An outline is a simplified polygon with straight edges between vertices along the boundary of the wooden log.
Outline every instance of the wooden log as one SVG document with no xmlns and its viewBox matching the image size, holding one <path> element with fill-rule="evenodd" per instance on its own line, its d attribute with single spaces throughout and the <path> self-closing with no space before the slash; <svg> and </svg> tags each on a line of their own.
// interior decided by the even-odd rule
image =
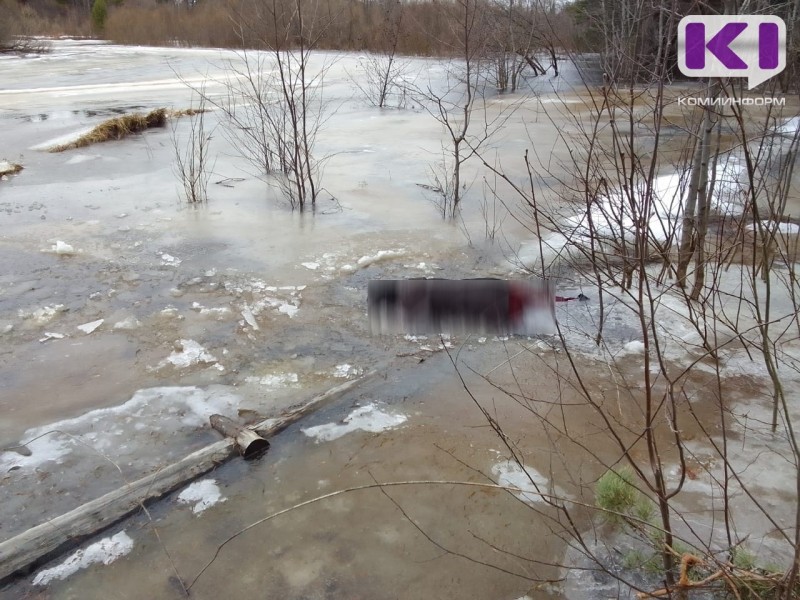
<svg viewBox="0 0 800 600">
<path fill-rule="evenodd" d="M 137 510 L 145 503 L 161 497 L 207 472 L 236 455 L 236 441 L 229 437 L 194 452 L 174 463 L 64 514 L 32 528 L 0 544 L 0 583 L 22 570 L 29 568 L 119 521 Z M 376 374 L 371 372 L 366 375 L 336 386 L 316 396 L 309 401 L 285 412 L 277 418 L 267 419 L 248 428 L 265 438 L 275 435 L 304 416 Z"/>
<path fill-rule="evenodd" d="M 209 419 L 211 426 L 224 435 L 234 439 L 241 455 L 246 459 L 252 459 L 257 457 L 264 453 L 269 447 L 269 442 L 254 431 L 240 425 L 231 419 L 222 415 L 214 414 Z"/>
</svg>

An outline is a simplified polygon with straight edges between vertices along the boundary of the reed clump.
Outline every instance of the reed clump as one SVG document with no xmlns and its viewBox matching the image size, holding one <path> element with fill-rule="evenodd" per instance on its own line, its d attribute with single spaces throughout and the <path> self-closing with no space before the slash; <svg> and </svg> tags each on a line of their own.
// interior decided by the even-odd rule
<svg viewBox="0 0 800 600">
<path fill-rule="evenodd" d="M 147 114 L 135 113 L 109 119 L 99 124 L 90 131 L 71 142 L 50 148 L 50 152 L 60 152 L 114 140 L 119 140 L 132 134 L 140 133 L 148 129 L 166 126 L 169 115 L 167 108 L 160 108 L 151 111 Z"/>
</svg>

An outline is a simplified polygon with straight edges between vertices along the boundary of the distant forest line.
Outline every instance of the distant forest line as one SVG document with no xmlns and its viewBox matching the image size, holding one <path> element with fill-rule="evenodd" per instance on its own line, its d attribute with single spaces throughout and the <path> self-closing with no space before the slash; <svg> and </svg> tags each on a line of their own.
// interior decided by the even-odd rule
<svg viewBox="0 0 800 600">
<path fill-rule="evenodd" d="M 466 43 L 471 53 L 493 61 L 516 55 L 539 75 L 555 65 L 541 56 L 578 52 L 596 52 L 605 58 L 604 69 L 613 80 L 647 80 L 650 73 L 659 71 L 657 61 L 668 61 L 675 66 L 677 21 L 686 14 L 778 14 L 788 23 L 787 69 L 777 82 L 784 91 L 795 89 L 800 79 L 800 0 L 652 0 L 644 3 L 636 0 L 575 0 L 571 2 L 552 0 L 75 0 L 0 0 L 0 51 L 27 50 L 18 36 L 88 35 L 122 44 L 233 48 L 274 48 L 301 43 L 317 49 L 382 52 L 422 56 L 463 56 Z M 472 15 L 473 22 L 465 23 L 463 15 Z"/>
</svg>

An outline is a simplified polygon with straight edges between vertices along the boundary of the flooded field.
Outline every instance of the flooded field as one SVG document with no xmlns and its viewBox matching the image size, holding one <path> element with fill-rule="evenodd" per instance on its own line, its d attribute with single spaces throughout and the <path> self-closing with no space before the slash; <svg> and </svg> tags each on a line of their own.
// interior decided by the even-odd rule
<svg viewBox="0 0 800 600">
<path fill-rule="evenodd" d="M 214 412 L 238 419 L 272 415 L 342 381 L 376 370 L 378 376 L 274 438 L 268 454 L 255 462 L 231 461 L 111 529 L 0 588 L 1 598 L 176 598 L 227 595 L 303 599 L 408 598 L 601 598 L 612 592 L 589 576 L 576 580 L 560 568 L 578 531 L 593 536 L 594 485 L 617 450 L 608 444 L 608 426 L 583 398 L 555 339 L 369 337 L 365 288 L 369 279 L 417 277 L 522 277 L 516 258 L 534 243 L 525 224 L 507 217 L 497 242 L 486 241 L 478 169 L 459 224 L 443 222 L 421 186 L 430 184 L 429 166 L 440 157 L 442 129 L 423 109 L 383 110 L 367 107 L 348 75 L 358 68 L 357 55 L 323 55 L 331 65 L 323 90 L 331 112 L 316 146 L 326 161 L 322 180 L 326 191 L 314 214 L 294 212 L 252 170 L 223 132 L 220 111 L 210 111 L 214 165 L 207 206 L 182 202 L 174 169 L 174 136 L 186 135 L 186 119 L 127 139 L 56 153 L 46 152 L 112 116 L 164 107 L 180 110 L 195 103 L 190 84 L 222 96 L 226 63 L 240 57 L 223 51 L 125 47 L 61 39 L 47 56 L 0 59 L 0 159 L 21 163 L 25 169 L 0 183 L 0 542 L 219 440 L 206 423 Z M 644 351 L 634 321 L 611 299 L 601 306 L 594 283 L 566 275 L 558 284 L 559 295 L 586 293 L 590 301 L 559 304 L 558 315 L 590 392 L 603 396 L 623 424 L 640 399 L 641 383 L 634 380 L 627 395 L 615 395 L 606 358 L 612 352 L 622 377 L 640 377 Z M 567 67 L 562 77 L 539 84 L 494 138 L 500 160 L 517 167 L 531 140 L 555 162 L 568 158 L 550 102 L 581 102 Z M 718 476 L 708 458 L 703 415 L 713 418 L 707 360 L 687 385 L 687 406 L 700 415 L 683 434 L 704 439 L 691 450 L 699 473 L 680 500 L 680 507 L 716 536 L 720 531 L 706 493 Z M 762 425 L 770 419 L 765 373 L 737 346 L 726 355 L 726 399 L 738 416 L 749 415 Z M 755 448 L 765 455 L 741 471 L 751 483 L 784 443 L 755 425 L 734 459 L 745 465 Z M 763 485 L 780 526 L 792 523 L 792 482 L 784 468 Z M 785 540 L 751 511 L 742 511 L 765 555 L 779 562 L 785 557 Z M 575 504 L 571 524 L 547 498 L 551 493 Z M 600 315 L 606 320 L 606 345 L 601 352 L 591 340 Z M 415 59 L 412 66 L 428 78 L 440 68 L 433 60 Z M 694 334 L 684 323 L 663 326 L 682 343 Z M 666 357 L 677 362 L 693 355 L 678 343 Z M 499 389 L 533 390 L 524 401 Z M 507 96 L 489 100 L 490 110 L 502 111 Z M 504 439 L 493 430 L 490 416 L 503 423 Z M 263 522 L 217 548 L 242 529 L 266 517 Z M 679 476 L 671 463 L 666 475 L 673 483 Z M 632 453 L 645 453 L 631 434 Z M 526 473 L 511 459 L 523 456 Z M 795 411 L 796 391 L 786 393 Z"/>
</svg>

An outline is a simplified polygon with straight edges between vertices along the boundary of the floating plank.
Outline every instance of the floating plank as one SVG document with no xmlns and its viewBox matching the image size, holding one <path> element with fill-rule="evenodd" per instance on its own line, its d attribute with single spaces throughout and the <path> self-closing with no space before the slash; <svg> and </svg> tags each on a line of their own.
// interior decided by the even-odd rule
<svg viewBox="0 0 800 600">
<path fill-rule="evenodd" d="M 32 528 L 0 544 L 0 582 L 54 554 L 110 526 L 139 509 L 146 503 L 161 497 L 239 454 L 235 438 L 225 438 L 190 454 L 174 463 L 64 514 Z M 340 384 L 316 396 L 307 402 L 286 411 L 278 417 L 264 420 L 248 428 L 265 438 L 273 436 L 336 397 L 346 392 L 373 376 L 373 371 L 366 375 Z"/>
</svg>

